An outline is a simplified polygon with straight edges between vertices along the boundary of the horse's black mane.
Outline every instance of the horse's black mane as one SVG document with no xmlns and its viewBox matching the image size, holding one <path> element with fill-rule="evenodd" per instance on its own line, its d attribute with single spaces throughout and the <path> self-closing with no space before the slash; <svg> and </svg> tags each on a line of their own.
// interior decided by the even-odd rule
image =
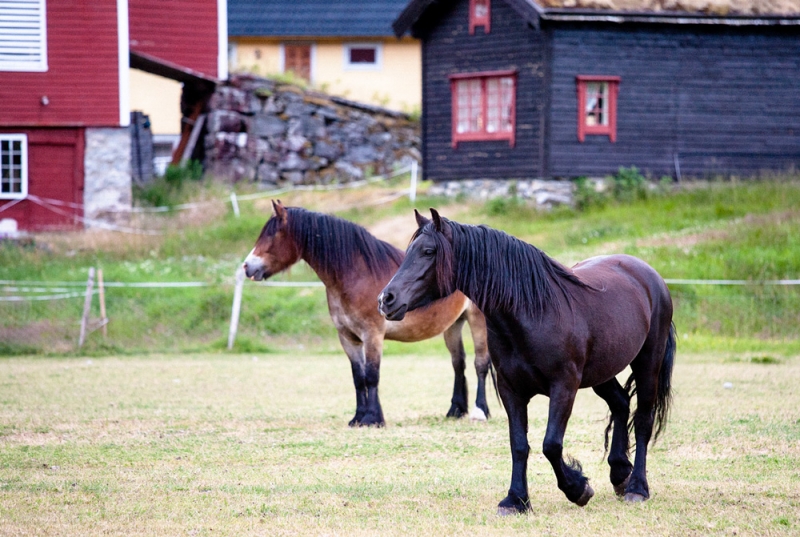
<svg viewBox="0 0 800 537">
<path fill-rule="evenodd" d="M 297 245 L 303 258 L 310 264 L 339 277 L 352 270 L 357 256 L 362 258 L 371 274 L 381 276 L 390 270 L 394 271 L 403 260 L 403 252 L 391 245 L 376 238 L 361 226 L 337 217 L 296 207 L 287 207 L 288 218 L 287 223 L 288 232 Z M 274 234 L 278 229 L 280 222 L 278 218 L 270 218 L 261 234 Z"/>
<path fill-rule="evenodd" d="M 447 279 L 474 301 L 483 312 L 503 310 L 514 314 L 524 312 L 537 317 L 549 307 L 556 307 L 556 291 L 560 291 L 570 302 L 572 295 L 568 283 L 584 288 L 594 289 L 579 279 L 572 271 L 537 248 L 503 232 L 483 225 L 473 226 L 442 219 L 453 233 L 452 249 L 443 234 L 435 232 L 431 222 L 418 230 L 414 238 L 423 233 L 431 233 L 439 245 L 438 251 L 445 251 L 444 258 L 437 259 L 437 266 L 445 269 L 437 275 L 441 289 L 445 290 Z M 452 277 L 452 270 L 456 270 L 456 279 Z"/>
</svg>

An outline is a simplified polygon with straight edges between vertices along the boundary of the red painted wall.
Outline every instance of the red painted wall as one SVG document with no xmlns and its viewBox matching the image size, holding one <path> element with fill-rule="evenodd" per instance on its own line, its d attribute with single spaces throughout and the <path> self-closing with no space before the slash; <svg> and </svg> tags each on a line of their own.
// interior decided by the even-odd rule
<svg viewBox="0 0 800 537">
<path fill-rule="evenodd" d="M 47 40 L 48 72 L 0 72 L 0 126 L 62 126 L 66 125 L 119 126 L 119 90 L 117 8 L 117 0 L 47 0 Z M 44 95 L 50 100 L 46 107 L 40 103 Z"/>
<path fill-rule="evenodd" d="M 217 0 L 129 0 L 129 22 L 131 51 L 143 53 L 199 72 L 213 78 L 218 78 L 218 29 Z"/>
<path fill-rule="evenodd" d="M 75 219 L 72 215 L 83 216 L 83 210 L 59 205 L 48 208 L 31 200 L 31 196 L 83 204 L 84 174 L 84 153 L 85 141 L 83 128 L 58 128 L 14 129 L 2 128 L 0 132 L 8 132 L 28 134 L 28 189 L 29 197 L 0 213 L 0 219 L 7 218 L 15 219 L 20 230 L 39 231 L 73 229 L 83 228 L 83 224 Z M 11 200 L 0 199 L 0 208 Z"/>
</svg>

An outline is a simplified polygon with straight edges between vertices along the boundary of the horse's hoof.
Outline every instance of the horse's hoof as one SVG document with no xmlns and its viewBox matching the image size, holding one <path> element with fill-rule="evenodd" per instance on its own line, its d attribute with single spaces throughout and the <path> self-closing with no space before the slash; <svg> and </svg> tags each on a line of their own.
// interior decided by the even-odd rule
<svg viewBox="0 0 800 537">
<path fill-rule="evenodd" d="M 587 481 L 583 494 L 575 501 L 576 505 L 581 506 L 581 507 L 585 506 L 594 495 L 594 491 Z"/>
<path fill-rule="evenodd" d="M 630 481 L 630 473 L 629 476 L 621 483 L 617 485 L 613 485 L 615 493 L 618 497 L 621 497 L 625 495 L 625 491 Z"/>
<path fill-rule="evenodd" d="M 457 419 L 462 417 L 467 414 L 466 413 L 463 409 L 457 406 L 453 405 L 447 413 L 446 416 L 448 418 L 455 418 Z"/>
<path fill-rule="evenodd" d="M 626 493 L 624 496 L 624 501 L 627 503 L 640 503 L 645 502 L 648 498 L 643 495 L 635 493 Z"/>
<path fill-rule="evenodd" d="M 516 507 L 510 507 L 498 506 L 497 511 L 497 516 L 501 516 L 501 517 L 517 515 L 523 514 L 525 511 L 517 509 Z"/>
<path fill-rule="evenodd" d="M 487 421 L 488 417 L 484 411 L 478 407 L 475 407 L 470 413 L 470 420 L 475 421 L 479 421 L 483 422 Z"/>
<path fill-rule="evenodd" d="M 363 427 L 370 427 L 381 428 L 385 426 L 385 422 L 383 420 L 371 419 L 366 417 L 360 421 L 356 426 Z"/>
</svg>

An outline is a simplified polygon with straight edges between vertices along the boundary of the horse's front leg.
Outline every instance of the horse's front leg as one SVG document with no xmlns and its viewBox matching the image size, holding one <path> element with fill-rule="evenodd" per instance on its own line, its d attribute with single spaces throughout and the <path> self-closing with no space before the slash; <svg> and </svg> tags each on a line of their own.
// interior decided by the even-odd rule
<svg viewBox="0 0 800 537">
<path fill-rule="evenodd" d="M 366 403 L 366 411 L 359 425 L 383 427 L 385 423 L 379 398 L 378 389 L 380 377 L 380 365 L 382 354 L 382 334 L 372 336 L 364 341 L 365 369 Z"/>
<path fill-rule="evenodd" d="M 527 461 L 530 449 L 527 439 L 528 421 L 527 406 L 531 398 L 522 398 L 514 393 L 500 375 L 498 381 L 498 388 L 509 419 L 509 430 L 512 460 L 512 471 L 511 482 L 508 494 L 498 505 L 498 514 L 502 516 L 524 512 L 530 509 L 527 481 Z"/>
<path fill-rule="evenodd" d="M 352 372 L 356 396 L 356 411 L 354 416 L 349 423 L 350 427 L 362 425 L 362 421 L 367 411 L 366 363 L 364 355 L 364 346 L 351 335 L 340 331 L 339 338 L 341 344 L 350 361 Z"/>
<path fill-rule="evenodd" d="M 594 492 L 583 473 L 579 462 L 569 457 L 567 462 L 563 457 L 563 440 L 566 428 L 574 402 L 577 388 L 560 385 L 551 386 L 547 428 L 543 444 L 543 453 L 553 467 L 559 489 L 563 491 L 569 500 L 580 506 L 585 506 L 594 494 Z"/>
</svg>

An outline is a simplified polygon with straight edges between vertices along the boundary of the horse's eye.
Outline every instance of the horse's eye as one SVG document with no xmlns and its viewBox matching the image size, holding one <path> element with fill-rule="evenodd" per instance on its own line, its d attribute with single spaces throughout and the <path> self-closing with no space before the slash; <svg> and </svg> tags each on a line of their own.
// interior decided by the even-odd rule
<svg viewBox="0 0 800 537">
<path fill-rule="evenodd" d="M 424 250 L 424 255 L 428 256 L 432 256 L 435 252 L 435 250 L 431 248 L 428 248 Z"/>
</svg>

